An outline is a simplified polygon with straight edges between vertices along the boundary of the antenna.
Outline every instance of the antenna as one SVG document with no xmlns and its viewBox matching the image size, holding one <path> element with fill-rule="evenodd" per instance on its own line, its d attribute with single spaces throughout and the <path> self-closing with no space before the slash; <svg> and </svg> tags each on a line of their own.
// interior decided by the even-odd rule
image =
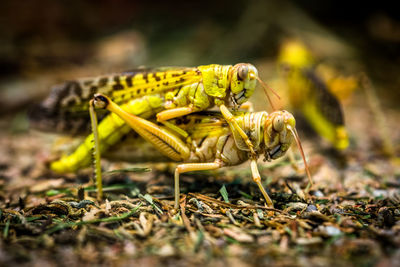
<svg viewBox="0 0 400 267">
<path fill-rule="evenodd" d="M 313 186 L 313 182 L 311 176 L 305 156 L 301 143 L 300 139 L 296 130 L 296 129 L 288 125 L 287 128 L 288 129 L 291 131 L 296 141 L 297 145 L 302 157 L 305 167 L 306 172 L 309 182 L 305 191 L 308 193 L 309 189 Z"/>
<path fill-rule="evenodd" d="M 268 89 L 269 90 L 279 99 L 280 99 L 280 96 L 274 91 L 276 90 L 274 90 L 263 81 L 257 76 L 256 78 L 260 83 L 263 88 L 266 95 L 271 106 L 274 111 L 276 110 L 270 97 L 268 93 Z"/>
</svg>

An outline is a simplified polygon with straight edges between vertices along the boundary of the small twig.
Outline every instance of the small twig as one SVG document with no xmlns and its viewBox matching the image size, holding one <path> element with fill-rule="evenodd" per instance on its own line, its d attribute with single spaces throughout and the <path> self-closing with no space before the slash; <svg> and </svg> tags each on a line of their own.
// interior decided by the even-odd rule
<svg viewBox="0 0 400 267">
<path fill-rule="evenodd" d="M 224 207 L 228 207 L 234 209 L 263 209 L 265 210 L 278 212 L 282 214 L 289 215 L 289 214 L 283 211 L 273 208 L 272 208 L 261 206 L 254 205 L 242 206 L 224 202 L 207 196 L 197 193 L 189 193 L 189 195 L 197 198 L 207 202 L 212 202 Z"/>
<path fill-rule="evenodd" d="M 184 195 L 180 202 L 181 214 L 182 219 L 184 224 L 189 233 L 193 232 L 193 228 L 191 227 L 190 222 L 185 213 L 186 199 L 186 195 Z"/>
</svg>

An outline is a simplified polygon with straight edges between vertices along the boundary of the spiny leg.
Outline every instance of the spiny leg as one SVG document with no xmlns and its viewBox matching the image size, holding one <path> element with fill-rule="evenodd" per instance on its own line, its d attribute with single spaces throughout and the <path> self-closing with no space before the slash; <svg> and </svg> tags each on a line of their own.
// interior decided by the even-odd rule
<svg viewBox="0 0 400 267">
<path fill-rule="evenodd" d="M 252 159 L 251 162 L 251 172 L 252 170 L 253 181 L 257 184 L 267 203 L 268 207 L 274 208 L 273 203 L 271 199 L 266 191 L 263 186 L 261 182 L 261 177 L 258 170 L 257 163 L 256 159 Z"/>
<path fill-rule="evenodd" d="M 249 148 L 252 155 L 254 157 L 256 154 L 253 148 L 253 146 L 248 136 L 247 135 L 239 125 L 236 121 L 234 116 L 233 115 L 228 109 L 225 105 L 221 105 L 220 108 L 220 110 L 224 118 L 240 135 Z"/>
<path fill-rule="evenodd" d="M 122 119 L 144 138 L 155 146 L 159 151 L 173 159 L 178 160 L 184 160 L 188 158 L 190 154 L 190 151 L 186 144 L 180 139 L 166 130 L 151 122 L 126 112 L 104 95 L 96 94 L 94 100 L 96 107 L 105 108 L 121 117 Z M 178 165 L 175 171 L 175 208 L 179 209 L 179 174 L 191 171 L 217 169 L 222 167 L 222 162 L 217 161 L 212 163 L 190 163 Z"/>
<path fill-rule="evenodd" d="M 155 146 L 161 153 L 170 158 L 177 161 L 185 160 L 190 154 L 190 150 L 186 144 L 177 136 L 166 129 L 159 126 L 151 122 L 136 116 L 125 111 L 119 106 L 107 97 L 101 94 L 96 94 L 94 97 L 94 103 L 96 107 L 100 108 L 104 108 L 118 115 L 122 119 L 134 130 L 142 137 L 149 142 Z"/>
<path fill-rule="evenodd" d="M 50 167 L 51 170 L 57 173 L 77 172 L 77 170 L 90 165 L 92 161 L 93 134 L 89 134 L 74 152 L 68 155 L 64 155 L 57 160 L 51 162 Z M 116 114 L 108 114 L 99 122 L 98 127 L 100 149 L 101 153 L 105 152 L 112 146 L 120 141 L 122 137 L 130 131 L 130 127 Z M 164 103 L 160 97 L 156 96 L 144 96 L 139 99 L 135 99 L 121 105 L 121 108 L 128 112 L 145 119 L 154 116 L 159 111 L 163 109 Z"/>
<path fill-rule="evenodd" d="M 94 159 L 93 158 L 94 170 L 94 175 L 96 180 L 97 192 L 97 197 L 98 201 L 101 201 L 103 196 L 102 185 L 101 163 L 100 162 L 101 155 L 100 154 L 100 149 L 98 133 L 98 127 L 97 129 L 98 122 L 95 110 L 94 109 L 93 100 L 91 100 L 89 106 L 89 111 L 91 120 L 91 124 L 93 135 L 94 149 L 93 153 Z"/>
<path fill-rule="evenodd" d="M 218 169 L 222 167 L 222 163 L 217 161 L 216 162 L 208 163 L 187 163 L 178 165 L 175 170 L 174 183 L 175 181 L 175 201 L 174 208 L 177 209 L 179 208 L 179 197 L 180 193 L 179 180 L 179 175 L 182 173 L 190 172 L 190 171 L 211 170 Z"/>
</svg>

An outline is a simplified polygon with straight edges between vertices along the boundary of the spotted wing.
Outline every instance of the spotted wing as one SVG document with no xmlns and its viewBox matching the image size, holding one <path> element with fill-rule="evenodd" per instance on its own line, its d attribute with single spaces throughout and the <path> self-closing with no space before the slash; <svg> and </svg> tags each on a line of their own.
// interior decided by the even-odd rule
<svg viewBox="0 0 400 267">
<path fill-rule="evenodd" d="M 62 84 L 54 86 L 51 91 L 49 96 L 40 104 L 32 109 L 29 114 L 31 126 L 40 130 L 60 132 L 72 134 L 75 133 L 87 133 L 90 123 L 88 112 L 89 102 L 95 93 L 101 93 L 110 96 L 115 103 L 122 104 L 132 99 L 138 98 L 150 94 L 161 94 L 166 91 L 178 89 L 185 85 L 200 81 L 201 79 L 201 74 L 196 68 L 176 67 L 165 67 L 157 69 L 139 69 L 126 72 L 68 81 Z"/>
</svg>

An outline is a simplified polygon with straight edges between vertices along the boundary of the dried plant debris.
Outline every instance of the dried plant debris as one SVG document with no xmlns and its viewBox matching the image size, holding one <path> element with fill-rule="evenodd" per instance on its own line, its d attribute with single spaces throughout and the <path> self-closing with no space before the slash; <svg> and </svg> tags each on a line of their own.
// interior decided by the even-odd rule
<svg viewBox="0 0 400 267">
<path fill-rule="evenodd" d="M 284 170 L 289 164 L 281 164 L 270 169 L 264 168 L 262 172 L 264 177 L 279 177 L 266 180 L 276 208 L 267 208 L 262 197 L 253 183 L 245 179 L 215 179 L 205 176 L 183 176 L 180 210 L 173 209 L 173 184 L 170 173 L 154 170 L 148 174 L 148 181 L 143 181 L 142 173 L 127 171 L 110 173 L 106 176 L 104 190 L 106 199 L 100 203 L 96 200 L 96 191 L 85 171 L 73 181 L 70 176 L 54 176 L 44 171 L 36 177 L 31 177 L 38 172 L 34 167 L 24 173 L 14 172 L 21 184 L 8 182 L 14 166 L 5 162 L 1 179 L 7 182 L 2 184 L 0 219 L 0 263 L 5 265 L 13 263 L 27 263 L 44 261 L 56 264 L 62 262 L 97 264 L 127 264 L 131 262 L 157 265 L 166 264 L 251 264 L 289 266 L 331 265 L 336 266 L 372 266 L 378 264 L 393 264 L 400 259 L 399 249 L 400 245 L 400 193 L 395 178 L 375 167 L 372 171 L 373 162 L 363 165 L 356 165 L 340 170 L 329 164 L 321 164 L 313 169 L 317 183 L 307 196 L 302 191 L 306 185 L 305 179 L 298 179 L 289 171 Z M 244 171 L 229 170 L 229 174 L 236 177 Z M 280 177 L 278 173 L 288 173 L 287 177 Z M 347 177 L 343 184 L 341 176 Z M 310 157 L 312 167 L 314 158 Z M 129 170 L 148 170 L 125 168 Z"/>
<path fill-rule="evenodd" d="M 40 263 L 56 264 L 63 262 L 70 264 L 118 264 L 185 265 L 190 264 L 308 266 L 353 266 L 398 265 L 400 258 L 400 183 L 398 170 L 393 162 L 362 149 L 343 154 L 346 166 L 338 165 L 336 159 L 329 154 L 321 153 L 312 140 L 303 140 L 315 184 L 308 194 L 304 193 L 307 183 L 301 168 L 295 171 L 287 160 L 270 165 L 259 164 L 264 183 L 274 203 L 274 208 L 268 208 L 256 185 L 251 180 L 251 174 L 247 166 L 214 172 L 186 174 L 181 177 L 181 197 L 179 210 L 174 210 L 173 185 L 173 175 L 167 165 L 158 164 L 141 166 L 119 163 L 105 164 L 105 169 L 119 169 L 104 175 L 104 201 L 98 202 L 96 198 L 96 188 L 93 184 L 91 170 L 82 170 L 78 174 L 58 175 L 49 172 L 44 166 L 49 152 L 48 141 L 42 136 L 20 134 L 12 138 L 6 133 L 0 133 L 0 265 Z"/>
</svg>

